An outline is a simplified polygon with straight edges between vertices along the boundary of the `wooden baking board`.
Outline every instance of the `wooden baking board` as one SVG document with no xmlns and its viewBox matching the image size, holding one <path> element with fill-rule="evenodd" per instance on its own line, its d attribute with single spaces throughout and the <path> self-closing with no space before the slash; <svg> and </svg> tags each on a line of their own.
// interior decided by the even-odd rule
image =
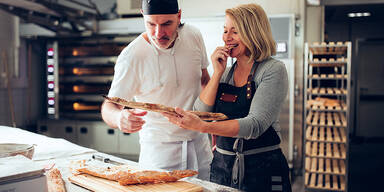
<svg viewBox="0 0 384 192">
<path fill-rule="evenodd" d="M 201 186 L 187 182 L 183 181 L 171 182 L 167 183 L 149 184 L 130 185 L 124 186 L 121 185 L 117 182 L 104 179 L 84 174 L 85 175 L 80 175 L 72 176 L 68 178 L 69 181 L 83 187 L 92 191 L 107 192 L 105 191 L 112 192 L 155 192 L 153 191 L 160 192 L 201 192 L 204 190 Z"/>
</svg>

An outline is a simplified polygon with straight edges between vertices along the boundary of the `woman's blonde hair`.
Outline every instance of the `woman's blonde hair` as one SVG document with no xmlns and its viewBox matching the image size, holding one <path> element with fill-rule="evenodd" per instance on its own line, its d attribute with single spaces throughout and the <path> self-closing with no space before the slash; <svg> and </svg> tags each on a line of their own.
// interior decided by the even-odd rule
<svg viewBox="0 0 384 192">
<path fill-rule="evenodd" d="M 276 54 L 276 44 L 273 38 L 270 25 L 269 20 L 265 12 L 262 7 L 256 4 L 245 4 L 232 8 L 226 10 L 226 15 L 230 16 L 233 20 L 236 28 L 240 36 L 241 41 L 245 44 L 247 50 L 246 54 L 250 57 L 250 60 L 256 61 L 260 62 Z"/>
</svg>

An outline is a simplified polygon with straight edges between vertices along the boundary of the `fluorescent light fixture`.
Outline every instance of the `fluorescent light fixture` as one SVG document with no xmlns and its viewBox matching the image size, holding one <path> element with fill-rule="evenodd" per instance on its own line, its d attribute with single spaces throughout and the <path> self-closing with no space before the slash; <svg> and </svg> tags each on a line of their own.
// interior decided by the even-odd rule
<svg viewBox="0 0 384 192">
<path fill-rule="evenodd" d="M 307 0 L 308 5 L 310 5 L 319 6 L 320 4 L 320 0 Z"/>
<path fill-rule="evenodd" d="M 356 17 L 356 14 L 354 13 L 348 13 L 348 17 Z"/>
<path fill-rule="evenodd" d="M 359 12 L 355 13 L 348 13 L 348 17 L 352 17 L 350 18 L 357 17 L 366 17 L 371 16 L 371 13 L 369 12 Z"/>
</svg>

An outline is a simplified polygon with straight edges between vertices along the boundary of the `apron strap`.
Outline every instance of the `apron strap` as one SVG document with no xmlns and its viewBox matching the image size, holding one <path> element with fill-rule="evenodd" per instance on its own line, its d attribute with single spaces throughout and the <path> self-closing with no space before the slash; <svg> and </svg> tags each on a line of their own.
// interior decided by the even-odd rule
<svg viewBox="0 0 384 192">
<path fill-rule="evenodd" d="M 182 142 L 182 154 L 181 165 L 181 169 L 185 170 L 186 169 L 187 169 L 188 151 L 188 142 L 189 141 L 185 140 L 183 141 Z"/>
<path fill-rule="evenodd" d="M 250 73 L 247 80 L 247 86 L 246 90 L 247 94 L 246 95 L 247 99 L 251 99 L 252 97 L 252 86 L 251 81 L 252 83 L 255 74 L 258 67 L 259 63 L 258 63 L 255 61 L 253 65 Z"/>
<path fill-rule="evenodd" d="M 234 69 L 235 69 L 235 65 L 237 65 L 237 62 L 235 62 L 231 67 L 230 71 L 229 71 L 225 80 L 225 84 L 226 82 L 228 85 L 229 81 L 233 75 Z M 258 63 L 255 61 L 253 64 L 250 75 L 248 77 L 248 81 L 252 81 L 254 75 L 258 66 Z"/>
<path fill-rule="evenodd" d="M 253 77 L 255 74 L 258 67 L 259 63 L 255 61 L 252 67 L 251 72 L 249 76 Z"/>
<path fill-rule="evenodd" d="M 229 80 L 230 80 L 233 74 L 235 66 L 237 63 L 236 61 L 231 67 L 231 68 L 228 74 L 227 75 L 226 80 L 225 78 L 225 83 L 229 84 Z"/>
<path fill-rule="evenodd" d="M 252 68 L 247 80 L 248 86 L 253 79 L 254 74 L 255 74 L 258 67 L 259 63 L 255 61 L 253 64 Z M 229 84 L 229 82 L 233 75 L 235 67 L 237 64 L 237 62 L 235 62 L 231 67 L 230 71 L 228 73 L 226 78 L 224 82 L 228 84 Z"/>
</svg>

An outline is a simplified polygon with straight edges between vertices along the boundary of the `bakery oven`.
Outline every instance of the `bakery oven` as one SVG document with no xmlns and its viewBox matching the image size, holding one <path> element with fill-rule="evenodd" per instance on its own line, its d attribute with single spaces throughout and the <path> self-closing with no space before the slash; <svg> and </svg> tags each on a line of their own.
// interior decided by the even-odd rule
<svg viewBox="0 0 384 192">
<path fill-rule="evenodd" d="M 91 38 L 86 38 L 58 39 L 48 44 L 47 51 L 47 59 L 50 60 L 47 64 L 47 83 L 48 89 L 47 98 L 48 106 L 47 111 L 49 119 L 78 119 L 97 120 L 101 119 L 100 113 L 100 109 L 103 99 L 102 95 L 107 94 L 114 74 L 114 64 L 119 54 L 126 45 L 127 41 L 116 41 L 115 38 L 108 38 L 95 37 Z"/>
</svg>

